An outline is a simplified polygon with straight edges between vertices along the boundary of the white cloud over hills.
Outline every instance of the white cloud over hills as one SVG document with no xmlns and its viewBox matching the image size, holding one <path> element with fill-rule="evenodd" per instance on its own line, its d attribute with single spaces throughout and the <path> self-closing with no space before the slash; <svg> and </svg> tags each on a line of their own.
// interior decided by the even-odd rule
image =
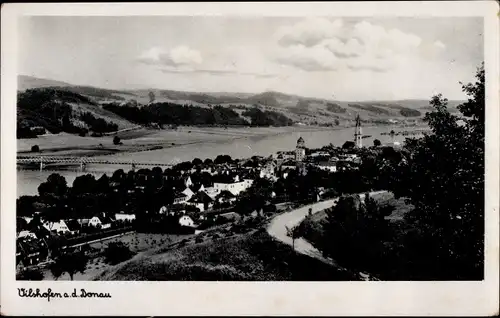
<svg viewBox="0 0 500 318">
<path fill-rule="evenodd" d="M 200 52 L 183 45 L 181 45 L 168 50 L 163 48 L 157 47 L 153 47 L 145 51 L 138 57 L 138 61 L 146 64 L 162 66 L 172 66 L 176 67 L 181 66 L 193 66 L 201 64 L 203 60 Z"/>
<path fill-rule="evenodd" d="M 400 57 L 415 54 L 423 40 L 419 36 L 396 29 L 389 29 L 364 21 L 359 22 L 353 25 L 345 25 L 341 19 L 332 20 L 325 18 L 310 18 L 294 25 L 281 28 L 275 34 L 276 43 L 274 60 L 279 63 L 292 66 L 307 71 L 325 71 L 342 69 L 359 70 L 370 70 L 380 72 L 386 71 L 396 67 Z"/>
</svg>

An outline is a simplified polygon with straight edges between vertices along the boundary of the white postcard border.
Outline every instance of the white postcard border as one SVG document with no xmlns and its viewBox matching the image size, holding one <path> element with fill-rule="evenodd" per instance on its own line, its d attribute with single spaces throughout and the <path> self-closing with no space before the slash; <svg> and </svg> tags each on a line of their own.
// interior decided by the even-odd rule
<svg viewBox="0 0 500 318">
<path fill-rule="evenodd" d="M 499 108 L 499 42 L 498 3 L 491 1 L 451 2 L 429 2 L 271 3 L 197 3 L 61 4 L 7 4 L 2 7 L 2 35 L 1 58 L 2 71 L 1 120 L 1 277 L 1 313 L 5 315 L 447 315 L 498 315 L 499 197 Z M 251 282 L 245 283 L 223 282 L 20 282 L 15 281 L 15 201 L 16 195 L 15 138 L 17 74 L 16 70 L 17 18 L 22 15 L 99 15 L 103 16 L 140 15 L 205 15 L 304 16 L 310 15 L 355 16 L 425 16 L 430 17 L 485 16 L 485 60 L 487 97 L 486 136 L 486 199 L 485 280 L 481 282 Z M 45 299 L 28 299 L 17 297 L 17 287 L 51 289 L 59 292 L 72 292 L 74 288 L 98 292 L 110 292 L 112 299 L 53 299 L 49 302 Z"/>
</svg>

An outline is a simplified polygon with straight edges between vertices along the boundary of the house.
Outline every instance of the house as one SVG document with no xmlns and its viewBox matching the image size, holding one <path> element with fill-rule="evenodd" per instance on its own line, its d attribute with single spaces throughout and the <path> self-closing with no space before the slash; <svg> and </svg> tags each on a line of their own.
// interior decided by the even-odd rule
<svg viewBox="0 0 500 318">
<path fill-rule="evenodd" d="M 243 190 L 244 191 L 251 186 L 249 181 L 237 181 L 239 182 L 231 181 L 224 181 L 220 182 L 214 182 L 214 188 L 221 192 L 225 190 L 227 190 L 231 192 L 236 196 L 240 194 Z"/>
<path fill-rule="evenodd" d="M 67 225 L 64 220 L 61 220 L 57 222 L 52 222 L 46 221 L 43 223 L 43 227 L 52 232 L 61 233 L 69 233 L 70 231 Z"/>
<path fill-rule="evenodd" d="M 275 175 L 276 163 L 272 161 L 266 163 L 266 165 L 260 169 L 259 177 L 262 178 L 273 178 Z"/>
<path fill-rule="evenodd" d="M 336 163 L 328 161 L 323 161 L 325 162 L 318 162 L 316 165 L 317 168 L 320 169 L 324 171 L 335 172 L 337 171 L 337 167 Z"/>
<path fill-rule="evenodd" d="M 207 187 L 209 188 L 205 188 L 204 192 L 208 195 L 213 199 L 215 200 L 215 199 L 220 193 L 221 192 L 217 189 L 213 187 Z"/>
<path fill-rule="evenodd" d="M 117 213 L 115 215 L 115 219 L 116 221 L 125 222 L 131 222 L 135 220 L 136 219 L 136 215 L 135 214 Z M 160 208 L 160 213 L 161 215 L 162 211 Z M 165 208 L 165 209 L 167 208 L 163 207 L 161 208 Z"/>
<path fill-rule="evenodd" d="M 252 185 L 254 181 L 253 179 L 245 178 L 244 180 L 246 189 L 250 188 Z"/>
<path fill-rule="evenodd" d="M 260 210 L 255 210 L 249 215 L 254 218 L 259 216 L 263 216 L 264 215 L 263 211 L 262 207 Z"/>
<path fill-rule="evenodd" d="M 186 213 L 186 205 L 184 204 L 174 204 L 169 206 L 165 213 L 168 215 L 173 216 L 173 215 L 184 214 Z"/>
<path fill-rule="evenodd" d="M 102 223 L 99 217 L 95 216 L 93 217 L 89 220 L 88 225 L 94 227 L 101 227 L 102 225 Z"/>
<path fill-rule="evenodd" d="M 159 214 L 166 214 L 168 211 L 166 206 L 162 206 L 159 211 Z"/>
<path fill-rule="evenodd" d="M 317 151 L 312 153 L 311 152 L 310 157 L 329 157 L 331 156 L 330 153 L 323 151 Z"/>
<path fill-rule="evenodd" d="M 222 190 L 218 196 L 217 194 L 217 201 L 220 203 L 230 203 L 230 204 L 235 202 L 237 198 L 236 197 L 233 193 L 227 190 Z"/>
<path fill-rule="evenodd" d="M 25 231 L 19 231 L 18 237 L 19 239 L 26 238 L 37 239 L 37 238 L 36 234 L 30 231 L 23 230 Z"/>
<path fill-rule="evenodd" d="M 101 225 L 101 229 L 106 229 L 111 228 L 112 222 L 113 224 L 113 219 L 110 217 L 105 214 L 107 213 L 103 213 L 103 215 L 104 216 L 100 217 Z"/>
<path fill-rule="evenodd" d="M 191 179 L 189 175 L 188 177 L 184 179 L 184 185 L 188 188 L 192 186 L 193 184 L 192 180 Z"/>
<path fill-rule="evenodd" d="M 203 191 L 198 191 L 189 201 L 188 199 L 187 204 L 192 205 L 196 207 L 202 212 L 206 210 L 211 208 L 213 206 L 213 202 L 214 200 Z"/>
<path fill-rule="evenodd" d="M 82 218 L 84 219 L 78 219 L 77 221 L 82 227 L 89 226 L 89 223 L 90 219 L 86 218 Z"/>
<path fill-rule="evenodd" d="M 278 152 L 277 153 L 277 159 L 282 159 L 287 160 L 296 158 L 295 157 L 295 152 L 291 151 L 280 151 Z"/>
<path fill-rule="evenodd" d="M 174 196 L 174 204 L 180 204 L 184 203 L 188 200 L 188 196 L 186 194 L 182 193 L 176 193 Z"/>
<path fill-rule="evenodd" d="M 47 258 L 47 250 L 45 242 L 42 240 L 36 240 L 27 238 L 29 239 L 18 239 L 16 243 L 17 243 L 16 259 L 18 255 L 25 266 L 35 265 Z"/>
<path fill-rule="evenodd" d="M 33 218 L 34 217 L 20 217 L 26 221 L 26 224 L 29 224 Z"/>
<path fill-rule="evenodd" d="M 190 186 L 190 188 L 194 194 L 195 193 L 200 191 L 204 191 L 205 189 L 204 185 L 200 183 L 196 184 L 194 184 Z"/>
<path fill-rule="evenodd" d="M 178 222 L 180 226 L 191 227 L 195 227 L 194 220 L 193 222 L 192 218 L 186 215 L 184 215 L 179 218 Z"/>
<path fill-rule="evenodd" d="M 74 235 L 79 233 L 81 228 L 81 226 L 77 220 L 76 220 L 70 219 L 72 220 L 66 220 L 66 223 L 68 228 L 70 232 L 70 233 Z"/>
<path fill-rule="evenodd" d="M 283 170 L 287 169 L 294 170 L 297 168 L 297 165 L 295 161 L 289 160 L 287 161 L 286 161 L 281 165 L 281 169 Z"/>
<path fill-rule="evenodd" d="M 186 201 L 190 199 L 194 194 L 194 192 L 190 189 L 192 188 L 186 187 L 186 189 L 185 189 L 181 192 L 187 196 Z"/>
</svg>

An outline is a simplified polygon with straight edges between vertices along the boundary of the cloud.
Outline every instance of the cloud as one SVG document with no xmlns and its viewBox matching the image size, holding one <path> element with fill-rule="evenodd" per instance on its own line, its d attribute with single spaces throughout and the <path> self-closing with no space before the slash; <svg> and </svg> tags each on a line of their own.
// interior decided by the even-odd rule
<svg viewBox="0 0 500 318">
<path fill-rule="evenodd" d="M 283 27 L 278 30 L 275 36 L 280 44 L 285 46 L 301 44 L 308 47 L 313 46 L 319 43 L 323 40 L 338 36 L 343 24 L 342 20 L 338 20 L 332 21 L 325 18 L 309 18 L 291 26 Z"/>
<path fill-rule="evenodd" d="M 269 78 L 278 77 L 278 74 L 266 73 L 242 72 L 237 71 L 233 70 L 197 69 L 185 70 L 173 69 L 161 69 L 161 72 L 166 73 L 189 74 L 208 74 L 218 76 L 232 75 L 251 76 L 262 78 Z"/>
<path fill-rule="evenodd" d="M 328 71 L 340 69 L 359 70 L 370 70 L 380 72 L 384 72 L 397 67 L 398 57 L 415 54 L 416 50 L 422 43 L 422 39 L 414 34 L 406 33 L 398 29 L 387 29 L 383 27 L 366 21 L 362 21 L 353 25 L 346 25 L 340 20 L 333 21 L 322 18 L 310 18 L 288 27 L 284 27 L 278 30 L 275 35 L 275 50 L 272 59 L 282 65 L 287 65 L 310 72 L 321 71 Z"/>
<path fill-rule="evenodd" d="M 436 41 L 432 44 L 439 49 L 445 49 L 446 47 L 446 45 L 442 42 L 439 40 Z"/>
<path fill-rule="evenodd" d="M 327 48 L 320 46 L 307 47 L 301 44 L 277 50 L 275 60 L 284 65 L 294 66 L 295 67 L 303 70 L 312 72 L 317 71 L 334 70 L 338 68 L 338 58 L 327 49 Z"/>
<path fill-rule="evenodd" d="M 177 47 L 167 50 L 158 47 L 154 47 L 142 53 L 137 59 L 139 62 L 150 65 L 160 65 L 177 67 L 182 66 L 192 66 L 197 65 L 202 63 L 202 57 L 200 52 L 196 50 L 190 48 L 186 46 L 177 46 Z"/>
</svg>

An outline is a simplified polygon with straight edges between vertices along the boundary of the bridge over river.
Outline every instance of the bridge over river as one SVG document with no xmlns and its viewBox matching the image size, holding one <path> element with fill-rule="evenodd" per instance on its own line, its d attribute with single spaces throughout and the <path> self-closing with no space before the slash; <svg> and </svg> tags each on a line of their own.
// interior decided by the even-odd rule
<svg viewBox="0 0 500 318">
<path fill-rule="evenodd" d="M 174 165 L 171 163 L 148 162 L 126 161 L 112 160 L 99 158 L 89 157 L 72 157 L 50 156 L 17 156 L 17 165 L 38 165 L 41 171 L 47 164 L 60 164 L 79 165 L 82 170 L 84 169 L 87 164 L 98 165 L 128 165 L 132 167 L 161 167 L 168 168 Z"/>
</svg>

